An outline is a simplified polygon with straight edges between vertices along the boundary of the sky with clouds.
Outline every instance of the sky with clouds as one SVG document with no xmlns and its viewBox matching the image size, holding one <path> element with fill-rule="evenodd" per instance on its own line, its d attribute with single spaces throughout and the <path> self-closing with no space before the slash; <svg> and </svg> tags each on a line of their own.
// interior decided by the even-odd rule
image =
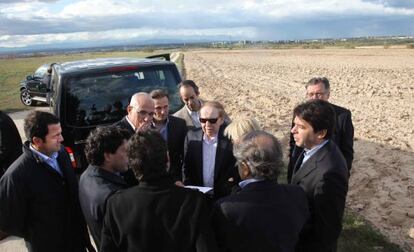
<svg viewBox="0 0 414 252">
<path fill-rule="evenodd" d="M 128 44 L 141 41 L 176 41 L 237 40 L 285 40 L 321 38 L 336 38 L 370 36 L 403 35 L 414 35 L 414 0 L 271 0 L 208 1 L 196 0 L 189 1 L 163 0 L 71 0 L 0 0 L 0 48 L 12 49 L 36 46 L 52 47 L 61 44 L 73 44 L 98 46 L 108 44 Z"/>
</svg>

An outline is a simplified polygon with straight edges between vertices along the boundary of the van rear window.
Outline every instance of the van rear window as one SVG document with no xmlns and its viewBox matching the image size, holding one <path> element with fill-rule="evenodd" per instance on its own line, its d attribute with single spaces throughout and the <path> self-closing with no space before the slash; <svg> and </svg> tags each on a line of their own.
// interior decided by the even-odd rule
<svg viewBox="0 0 414 252">
<path fill-rule="evenodd" d="M 177 88 L 178 81 L 172 71 L 167 67 L 162 67 L 156 68 L 152 67 L 150 68 L 139 68 L 134 71 L 118 72 L 108 72 L 85 76 L 81 76 L 68 79 L 65 83 L 66 97 L 66 118 L 69 125 L 76 126 L 92 126 L 112 123 L 120 120 L 127 113 L 126 110 L 132 95 L 137 92 L 150 92 L 155 89 L 164 89 L 169 93 L 170 99 L 170 108 L 171 112 L 177 111 L 181 104 Z"/>
</svg>

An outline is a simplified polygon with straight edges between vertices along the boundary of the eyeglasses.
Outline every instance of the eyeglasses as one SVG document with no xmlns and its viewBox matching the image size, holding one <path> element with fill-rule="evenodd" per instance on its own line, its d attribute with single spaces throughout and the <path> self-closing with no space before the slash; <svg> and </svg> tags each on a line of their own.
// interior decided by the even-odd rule
<svg viewBox="0 0 414 252">
<path fill-rule="evenodd" d="M 210 122 L 208 123 L 215 124 L 218 120 L 219 118 L 199 118 L 199 120 L 201 123 L 205 123 Z"/>
<path fill-rule="evenodd" d="M 306 95 L 310 98 L 314 97 L 321 98 L 322 97 L 327 93 L 325 92 L 321 93 L 307 93 Z"/>
<path fill-rule="evenodd" d="M 149 117 L 153 117 L 155 114 L 155 112 L 150 112 L 143 110 L 139 110 L 139 108 L 135 106 L 130 106 L 132 107 L 137 110 L 136 111 L 140 116 L 144 117 L 148 115 Z"/>
</svg>

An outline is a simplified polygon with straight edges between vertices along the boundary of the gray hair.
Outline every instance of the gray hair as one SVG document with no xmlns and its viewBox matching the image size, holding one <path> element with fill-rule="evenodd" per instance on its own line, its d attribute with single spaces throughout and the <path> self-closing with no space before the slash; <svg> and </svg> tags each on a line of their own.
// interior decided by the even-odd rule
<svg viewBox="0 0 414 252">
<path fill-rule="evenodd" d="M 233 148 L 233 153 L 238 163 L 244 162 L 248 165 L 253 178 L 269 180 L 276 180 L 280 172 L 280 170 L 283 166 L 282 155 L 282 150 L 280 142 L 271 134 L 264 131 L 252 131 L 243 137 L 240 143 L 236 143 Z"/>
<path fill-rule="evenodd" d="M 305 86 L 306 90 L 308 87 L 308 86 L 317 85 L 321 83 L 322 83 L 325 89 L 325 90 L 330 91 L 330 85 L 329 81 L 326 77 L 322 77 L 318 76 L 310 79 Z"/>
</svg>

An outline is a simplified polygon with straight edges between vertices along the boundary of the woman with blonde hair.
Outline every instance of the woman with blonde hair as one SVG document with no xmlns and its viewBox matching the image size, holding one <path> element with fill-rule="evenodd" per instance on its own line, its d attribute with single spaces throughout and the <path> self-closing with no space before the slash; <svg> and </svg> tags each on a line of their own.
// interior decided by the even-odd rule
<svg viewBox="0 0 414 252">
<path fill-rule="evenodd" d="M 237 143 L 241 137 L 248 133 L 252 131 L 258 130 L 262 130 L 255 118 L 239 118 L 234 120 L 226 127 L 223 134 L 233 141 L 233 143 Z"/>
</svg>

